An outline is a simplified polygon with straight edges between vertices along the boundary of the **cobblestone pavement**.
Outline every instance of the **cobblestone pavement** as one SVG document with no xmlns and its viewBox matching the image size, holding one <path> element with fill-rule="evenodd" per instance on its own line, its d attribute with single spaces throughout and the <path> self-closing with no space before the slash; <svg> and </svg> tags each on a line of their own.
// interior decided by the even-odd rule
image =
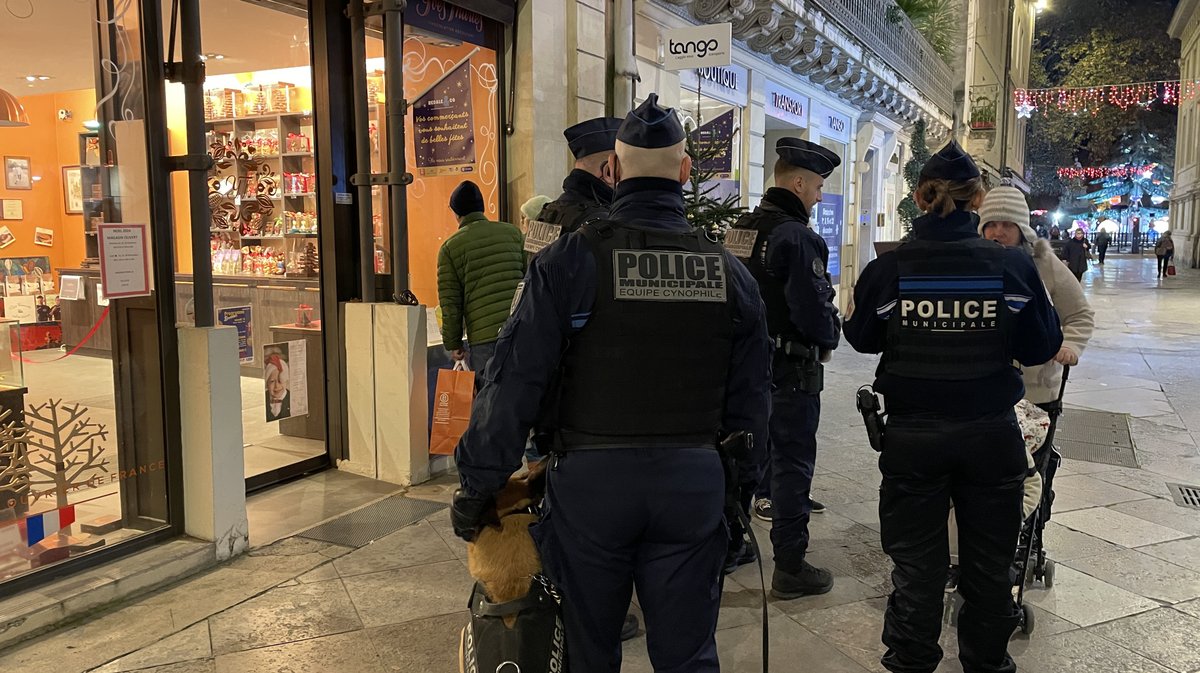
<svg viewBox="0 0 1200 673">
<path fill-rule="evenodd" d="M 1179 508 L 1169 499 L 1165 481 L 1200 484 L 1200 338 L 1200 273 L 1181 269 L 1181 275 L 1160 283 L 1154 279 L 1153 258 L 1114 257 L 1085 276 L 1086 290 L 1097 311 L 1098 330 L 1081 364 L 1073 371 L 1067 406 L 1130 413 L 1141 470 L 1067 460 L 1055 485 L 1059 497 L 1046 546 L 1059 565 L 1054 589 L 1035 588 L 1026 595 L 1037 613 L 1033 635 L 1014 637 L 1010 648 L 1023 672 L 1200 672 L 1200 511 Z M 456 671 L 455 652 L 470 584 L 464 564 L 465 546 L 453 537 L 446 510 L 356 550 L 296 537 L 288 538 L 169 588 L 0 655 L 0 670 L 186 673 Z M 828 371 L 815 494 L 830 510 L 813 518 L 811 560 L 834 570 L 837 585 L 828 595 L 770 604 L 773 670 L 815 673 L 881 671 L 879 633 L 891 567 L 878 542 L 878 473 L 852 402 L 852 392 L 871 377 L 875 361 L 842 348 Z M 744 566 L 727 583 L 717 638 L 725 671 L 760 671 L 758 571 Z M 627 644 L 625 671 L 650 671 L 643 635 Z M 959 671 L 952 627 L 946 627 L 942 641 L 948 656 L 939 671 Z M 453 484 L 445 481 L 413 490 L 415 496 L 446 501 Z"/>
</svg>

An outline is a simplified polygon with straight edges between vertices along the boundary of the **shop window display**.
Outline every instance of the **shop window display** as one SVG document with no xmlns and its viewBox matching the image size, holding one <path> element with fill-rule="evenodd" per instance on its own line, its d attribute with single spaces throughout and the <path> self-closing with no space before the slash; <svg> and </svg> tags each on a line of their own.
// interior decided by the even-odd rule
<svg viewBox="0 0 1200 673">
<path fill-rule="evenodd" d="M 681 93 L 680 112 L 683 116 L 684 127 L 692 134 L 692 145 L 697 154 L 706 158 L 698 168 L 711 175 L 711 179 L 700 186 L 700 190 L 707 197 L 717 201 L 723 201 L 731 197 L 741 197 L 741 120 L 743 108 L 704 95 L 693 90 L 684 89 Z"/>
<path fill-rule="evenodd" d="M 327 461 L 324 397 L 314 389 L 324 384 L 319 242 L 324 232 L 317 205 L 318 179 L 308 18 L 237 0 L 210 0 L 201 4 L 201 27 L 207 59 L 202 108 L 206 148 L 214 163 L 207 180 L 209 261 L 213 271 L 214 322 L 237 329 L 243 412 L 241 416 L 247 486 L 251 490 L 321 466 L 315 462 Z M 186 325 L 194 315 L 191 237 L 192 221 L 186 177 L 175 178 L 173 196 L 176 230 L 176 307 Z M 311 391 L 307 408 L 280 415 L 263 392 L 279 374 L 277 347 L 279 343 L 303 344 L 307 355 L 306 366 L 288 368 L 295 395 Z M 187 112 L 181 84 L 167 85 L 168 134 L 174 151 L 182 153 L 186 145 Z"/>
<path fill-rule="evenodd" d="M 124 397 L 118 393 L 117 371 L 135 369 L 150 380 L 162 377 L 155 354 L 131 354 L 136 361 L 114 362 L 111 348 L 117 329 L 93 268 L 101 255 L 95 227 L 102 223 L 150 223 L 145 178 L 148 166 L 141 80 L 128 75 L 138 69 L 136 49 L 114 46 L 139 44 L 140 16 L 132 5 L 112 16 L 101 6 L 96 17 L 86 4 L 35 3 L 27 17 L 0 19 L 0 82 L 23 80 L 13 70 L 18 55 L 58 44 L 62 51 L 45 63 L 45 75 L 15 93 L 30 122 L 25 126 L 0 128 L 0 155 L 28 158 L 31 185 L 18 193 L 0 188 L 0 200 L 21 200 L 20 219 L 6 219 L 0 229 L 0 453 L 0 585 L 58 563 L 77 560 L 167 526 L 169 518 L 161 409 L 131 401 L 147 392 L 137 387 L 144 380 L 127 377 Z M 94 54 L 96 34 L 102 42 Z"/>
</svg>

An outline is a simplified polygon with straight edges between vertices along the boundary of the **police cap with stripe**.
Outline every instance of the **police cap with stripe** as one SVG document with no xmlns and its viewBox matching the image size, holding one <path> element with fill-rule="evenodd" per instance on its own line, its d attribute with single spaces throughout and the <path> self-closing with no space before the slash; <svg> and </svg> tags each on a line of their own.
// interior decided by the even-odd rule
<svg viewBox="0 0 1200 673">
<path fill-rule="evenodd" d="M 613 151 L 615 144 L 618 130 L 623 120 L 619 118 L 607 117 L 600 117 L 581 122 L 566 129 L 563 134 L 573 155 L 578 160 L 599 153 Z"/>
<path fill-rule="evenodd" d="M 952 140 L 928 160 L 920 172 L 920 179 L 942 179 L 959 182 L 965 182 L 982 176 L 980 170 L 969 154 L 966 153 L 956 141 Z"/>
<path fill-rule="evenodd" d="M 777 141 L 776 150 L 780 158 L 791 165 L 808 170 L 819 175 L 823 178 L 828 178 L 841 162 L 840 157 L 830 150 L 809 141 L 793 137 L 783 137 Z"/>
<path fill-rule="evenodd" d="M 643 103 L 629 113 L 621 124 L 617 134 L 617 140 L 630 146 L 646 149 L 659 149 L 673 146 L 685 140 L 685 131 L 674 109 L 660 106 L 657 93 L 651 93 Z"/>
</svg>

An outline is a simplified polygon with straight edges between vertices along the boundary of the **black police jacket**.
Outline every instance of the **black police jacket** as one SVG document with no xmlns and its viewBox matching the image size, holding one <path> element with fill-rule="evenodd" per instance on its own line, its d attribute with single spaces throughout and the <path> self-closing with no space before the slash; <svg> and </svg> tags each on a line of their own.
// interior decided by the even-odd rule
<svg viewBox="0 0 1200 673">
<path fill-rule="evenodd" d="M 561 236 L 576 231 L 583 223 L 606 217 L 613 197 L 613 189 L 602 180 L 581 169 L 573 169 L 563 181 L 564 192 L 557 199 L 546 204 L 538 217 L 539 221 L 561 225 Z"/>
<path fill-rule="evenodd" d="M 799 197 L 784 188 L 772 187 L 765 194 L 761 203 L 753 212 L 742 217 L 734 227 L 759 230 L 752 253 L 746 264 L 759 285 L 767 312 L 768 329 L 771 336 L 798 340 L 809 346 L 830 350 L 838 347 L 841 327 L 838 310 L 834 301 L 836 293 L 827 270 L 829 251 L 825 240 L 809 227 L 809 214 Z"/>
<path fill-rule="evenodd" d="M 965 380 L 942 380 L 890 373 L 882 362 L 875 381 L 876 390 L 885 396 L 891 413 L 934 412 L 963 417 L 998 412 L 1011 407 L 1023 396 L 1024 390 L 1019 370 L 1015 367 L 1006 367 L 981 377 Z M 1044 364 L 1058 352 L 1063 340 L 1058 318 L 1030 256 L 1021 249 L 1000 249 L 997 259 L 1005 303 L 1001 310 L 1010 311 L 1006 318 L 1012 322 L 1008 346 L 1008 358 L 1027 366 Z M 896 250 L 881 255 L 864 269 L 855 288 L 853 312 L 844 324 L 846 338 L 858 352 L 883 354 L 885 363 L 889 355 L 889 323 L 900 302 L 901 268 Z M 978 217 L 972 212 L 956 211 L 946 218 L 931 214 L 914 220 L 913 233 L 917 241 L 954 243 L 978 240 Z"/>
</svg>

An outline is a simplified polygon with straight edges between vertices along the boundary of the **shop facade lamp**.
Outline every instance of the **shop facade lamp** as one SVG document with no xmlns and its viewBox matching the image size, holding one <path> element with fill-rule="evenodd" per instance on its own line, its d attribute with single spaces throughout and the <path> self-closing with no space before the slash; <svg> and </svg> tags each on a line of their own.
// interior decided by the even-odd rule
<svg viewBox="0 0 1200 673">
<path fill-rule="evenodd" d="M 28 117 L 23 107 L 14 95 L 3 89 L 0 89 L 0 127 L 23 127 L 29 125 Z"/>
</svg>

